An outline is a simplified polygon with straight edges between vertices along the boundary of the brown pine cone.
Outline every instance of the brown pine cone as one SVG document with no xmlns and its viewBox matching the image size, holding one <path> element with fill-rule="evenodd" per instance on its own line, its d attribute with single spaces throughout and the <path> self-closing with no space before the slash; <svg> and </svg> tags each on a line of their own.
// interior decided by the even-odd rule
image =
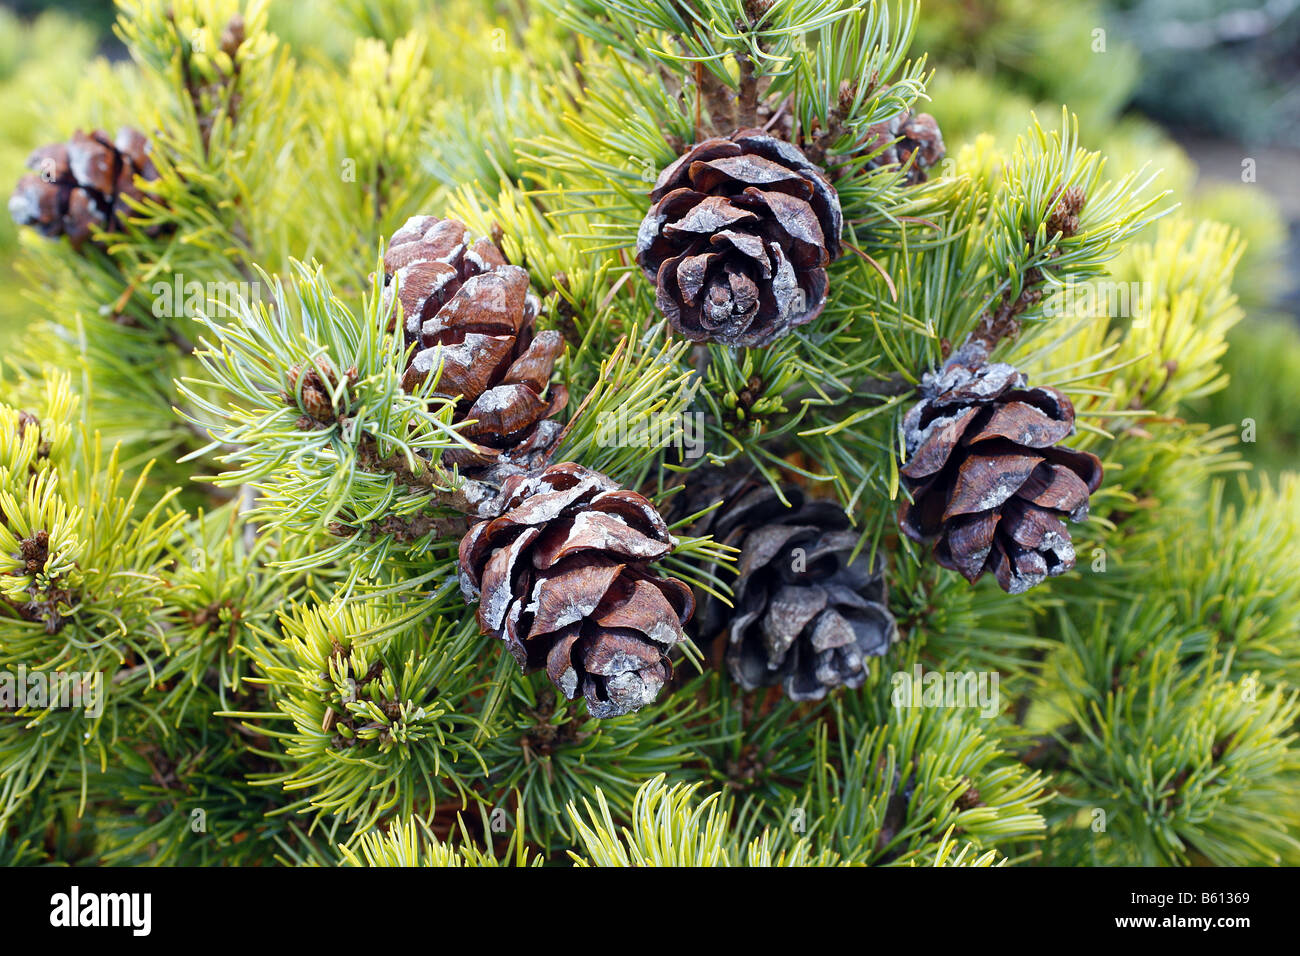
<svg viewBox="0 0 1300 956">
<path fill-rule="evenodd" d="M 559 423 L 549 420 L 567 404 L 567 390 L 556 384 L 546 393 L 554 365 L 565 346 L 559 331 L 533 332 L 540 302 L 530 293 L 528 272 L 506 262 L 499 249 L 487 238 L 470 243 L 465 225 L 455 220 L 421 216 L 412 218 L 392 236 L 384 258 L 386 296 L 397 295 L 397 314 L 403 325 L 408 346 L 416 344 L 402 386 L 412 392 L 442 366 L 436 394 L 459 399 L 455 421 L 475 420 L 460 432 L 481 447 L 474 453 L 448 453 L 443 460 L 464 465 L 484 465 L 504 458 L 517 460 L 549 449 L 559 431 Z"/>
<path fill-rule="evenodd" d="M 710 481 L 687 491 L 681 508 L 697 511 L 721 497 L 723 504 L 703 518 L 691 532 L 708 535 L 741 551 L 733 576 L 734 610 L 708 595 L 701 593 L 697 632 L 701 643 L 711 642 L 721 631 L 727 633 L 726 662 L 732 678 L 746 690 L 781 684 L 791 700 L 817 700 L 837 686 L 860 687 L 866 679 L 868 658 L 883 655 L 898 638 L 896 622 L 888 609 L 883 560 L 878 553 L 874 567 L 867 554 L 852 555 L 858 540 L 842 507 L 832 501 L 808 500 L 797 485 L 782 489 L 792 506 L 787 508 L 767 482 L 744 478 L 726 485 Z M 726 577 L 726 569 L 712 569 Z"/>
<path fill-rule="evenodd" d="M 908 112 L 869 127 L 863 146 L 867 154 L 883 148 L 882 152 L 867 164 L 871 169 L 890 166 L 901 167 L 916 155 L 904 178 L 904 185 L 915 185 L 926 181 L 929 169 L 936 165 L 945 155 L 945 145 L 937 122 L 931 114 Z"/>
<path fill-rule="evenodd" d="M 907 460 L 900 472 L 912 500 L 902 502 L 899 514 L 901 528 L 913 541 L 933 543 L 934 556 L 941 566 L 960 572 L 971 582 L 991 571 L 1005 592 L 1017 594 L 1074 567 L 1075 553 L 1064 517 L 1080 522 L 1088 516 L 1089 496 L 1102 482 L 1102 466 L 1097 456 L 1056 445 L 1074 430 L 1075 411 L 1068 397 L 1052 387 L 1026 388 L 1026 377 L 1007 363 L 984 363 L 979 348 L 956 353 L 938 374 L 926 374 L 922 387 L 923 399 L 909 411 L 903 423 Z"/>
<path fill-rule="evenodd" d="M 478 619 L 481 631 L 503 640 L 525 672 L 544 668 L 553 683 L 570 701 L 582 693 L 593 718 L 615 717 L 635 711 L 653 701 L 673 671 L 666 653 L 683 635 L 682 625 L 692 616 L 694 602 L 689 588 L 675 580 L 654 575 L 648 563 L 669 553 L 675 543 L 654 505 L 640 494 L 623 489 L 603 475 L 572 463 L 553 465 L 536 474 L 511 476 L 503 484 L 500 517 L 476 523 L 461 540 L 459 554 L 461 589 L 467 601 L 479 600 Z"/>
<path fill-rule="evenodd" d="M 734 346 L 762 346 L 815 319 L 824 308 L 828 284 L 826 266 L 840 254 L 841 213 L 838 196 L 825 175 L 794 146 L 758 129 L 747 129 L 726 138 L 712 138 L 700 143 L 662 171 L 651 194 L 653 204 L 639 228 L 636 259 L 646 276 L 656 284 L 658 306 L 674 329 L 692 341 L 711 340 Z"/>
<path fill-rule="evenodd" d="M 1058 189 L 1053 195 L 1046 224 L 1048 237 L 1058 232 L 1067 237 L 1075 236 L 1080 227 L 1080 214 L 1086 202 L 1086 194 L 1082 187 L 1075 186 L 1064 190 Z"/>
<path fill-rule="evenodd" d="M 77 250 L 90 238 L 92 226 L 108 231 L 119 231 L 132 210 L 123 197 L 141 199 L 145 194 L 135 185 L 135 176 L 150 182 L 159 178 L 149 154 L 150 147 L 142 133 L 124 126 L 113 141 L 102 129 L 86 134 L 78 130 L 71 140 L 38 148 L 29 156 L 26 166 L 36 172 L 20 179 L 9 201 L 9 213 L 18 225 L 32 226 L 50 239 L 66 235 Z"/>
<path fill-rule="evenodd" d="M 327 426 L 339 421 L 339 413 L 335 410 L 332 395 L 337 388 L 341 378 L 347 381 L 349 391 L 356 385 L 357 371 L 355 367 L 350 368 L 340 377 L 323 357 L 310 365 L 294 364 L 286 373 L 286 388 L 281 391 L 280 398 L 286 405 L 298 407 L 307 414 L 308 420 L 300 423 L 300 427 Z"/>
</svg>

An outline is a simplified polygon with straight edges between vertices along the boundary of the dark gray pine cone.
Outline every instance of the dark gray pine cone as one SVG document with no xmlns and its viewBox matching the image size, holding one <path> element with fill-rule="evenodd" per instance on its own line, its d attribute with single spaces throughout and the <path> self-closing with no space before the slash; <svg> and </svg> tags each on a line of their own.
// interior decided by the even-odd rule
<svg viewBox="0 0 1300 956">
<path fill-rule="evenodd" d="M 727 138 L 711 138 L 698 144 L 662 171 L 651 194 L 652 206 L 639 228 L 636 260 L 649 280 L 655 284 L 657 305 L 675 331 L 694 341 L 715 341 L 734 346 L 760 347 L 815 319 L 825 307 L 828 284 L 826 266 L 839 255 L 842 223 L 839 197 L 827 178 L 797 147 L 761 130 L 746 128 Z"/>
<path fill-rule="evenodd" d="M 868 163 L 871 168 L 890 167 L 902 167 L 914 159 L 904 178 L 904 185 L 914 185 L 927 181 L 928 171 L 944 157 L 945 145 L 937 122 L 931 114 L 908 112 L 869 127 L 863 148 L 868 153 L 883 148 L 882 152 Z"/>
<path fill-rule="evenodd" d="M 1074 431 L 1075 411 L 1068 397 L 1052 387 L 1027 388 L 1026 377 L 1009 364 L 985 362 L 982 346 L 972 345 L 953 356 L 940 372 L 924 376 L 921 400 L 906 415 L 903 426 L 907 458 L 900 471 L 911 500 L 903 500 L 898 517 L 904 534 L 919 542 L 932 543 L 935 560 L 945 568 L 956 570 L 972 582 L 992 571 L 1002 589 L 1015 595 L 1074 567 L 1076 554 L 1064 518 L 1080 522 L 1088 517 L 1090 495 L 1102 482 L 1102 466 L 1097 456 L 1057 445 Z"/>
<path fill-rule="evenodd" d="M 398 297 L 396 312 L 409 346 L 416 345 L 402 382 L 407 391 L 416 389 L 442 366 L 436 394 L 458 399 L 456 422 L 472 421 L 460 433 L 480 447 L 476 450 L 448 452 L 442 460 L 464 466 L 484 466 L 503 460 L 523 461 L 547 451 L 561 430 L 553 418 L 567 403 L 567 390 L 549 384 L 553 369 L 566 344 L 558 331 L 534 331 L 540 302 L 530 291 L 527 271 L 509 263 L 489 239 L 470 240 L 465 225 L 455 220 L 418 215 L 393 234 L 384 257 L 386 295 Z"/>
<path fill-rule="evenodd" d="M 124 198 L 142 199 L 144 194 L 134 181 L 137 176 L 146 181 L 158 180 L 158 173 L 149 155 L 150 146 L 142 132 L 124 126 L 113 140 L 101 129 L 88 134 L 78 130 L 68 142 L 44 146 L 31 153 L 25 165 L 36 172 L 20 179 L 8 202 L 10 215 L 18 225 L 32 226 L 50 239 L 66 235 L 77 250 L 91 237 L 93 226 L 108 231 L 119 231 L 132 210 Z"/>
<path fill-rule="evenodd" d="M 623 489 L 605 476 L 572 463 L 562 463 L 533 474 L 508 477 L 503 484 L 498 517 L 475 524 L 462 539 L 459 550 L 461 590 L 467 601 L 479 600 L 478 619 L 481 630 L 503 641 L 525 672 L 544 669 L 555 686 L 570 700 L 582 695 L 593 718 L 609 718 L 633 712 L 653 701 L 673 673 L 667 651 L 684 636 L 683 626 L 695 609 L 691 590 L 681 582 L 654 574 L 649 563 L 668 554 L 676 544 L 654 505 L 640 494 Z"/>
<path fill-rule="evenodd" d="M 868 658 L 883 655 L 898 638 L 896 622 L 888 609 L 883 557 L 878 553 L 874 565 L 865 552 L 852 557 L 859 539 L 842 507 L 832 501 L 808 500 L 797 485 L 783 488 L 791 507 L 784 505 L 767 482 L 745 478 L 725 484 L 714 480 L 686 491 L 678 513 L 690 514 L 721 498 L 724 503 L 700 521 L 691 533 L 713 534 L 716 540 L 741 550 L 732 582 L 734 609 L 703 593 L 696 632 L 702 644 L 726 634 L 725 660 L 731 677 L 746 690 L 780 684 L 792 700 L 817 700 L 836 687 L 861 687 L 866 678 Z"/>
</svg>

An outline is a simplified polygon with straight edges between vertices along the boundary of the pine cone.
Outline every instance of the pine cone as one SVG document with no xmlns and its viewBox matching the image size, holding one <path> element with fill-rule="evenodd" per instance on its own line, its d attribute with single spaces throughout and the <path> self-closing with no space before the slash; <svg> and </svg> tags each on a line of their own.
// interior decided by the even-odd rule
<svg viewBox="0 0 1300 956">
<path fill-rule="evenodd" d="M 1059 189 L 1053 194 L 1046 226 L 1049 237 L 1058 232 L 1067 237 L 1075 236 L 1080 227 L 1080 214 L 1086 202 L 1086 194 L 1082 187 L 1075 186 L 1064 190 Z"/>
<path fill-rule="evenodd" d="M 929 169 L 936 165 L 945 155 L 945 145 L 936 120 L 931 114 L 907 112 L 870 127 L 863 145 L 865 152 L 870 153 L 883 148 L 882 152 L 868 163 L 869 167 L 876 168 L 891 166 L 901 167 L 916 155 L 904 178 L 904 185 L 915 185 L 926 181 Z"/>
<path fill-rule="evenodd" d="M 727 139 L 711 138 L 697 145 L 662 171 L 650 196 L 654 204 L 639 227 L 636 261 L 657 289 L 657 305 L 674 329 L 693 341 L 711 340 L 734 346 L 762 346 L 815 319 L 824 308 L 828 284 L 826 266 L 840 254 L 841 219 L 839 198 L 827 178 L 798 148 L 758 129 L 747 129 Z"/>
<path fill-rule="evenodd" d="M 328 426 L 338 421 L 340 416 L 335 409 L 331 396 L 342 378 L 347 380 L 349 391 L 356 385 L 358 376 L 356 367 L 351 367 L 340 377 L 323 357 L 313 365 L 306 366 L 299 364 L 292 365 L 286 375 L 286 388 L 280 392 L 281 401 L 292 407 L 298 407 L 306 413 L 307 420 L 299 422 L 299 427 Z"/>
<path fill-rule="evenodd" d="M 808 500 L 796 485 L 782 489 L 793 507 L 786 507 L 768 483 L 745 478 L 725 489 L 714 483 L 688 492 L 685 507 L 696 512 L 721 496 L 724 504 L 704 517 L 693 533 L 712 533 L 717 541 L 741 549 L 734 585 L 734 611 L 708 595 L 702 595 L 698 632 L 703 643 L 727 630 L 726 663 L 734 680 L 748 690 L 780 683 L 791 700 L 817 700 L 837 686 L 861 687 L 866 678 L 867 658 L 883 655 L 897 638 L 897 624 L 888 609 L 885 578 L 880 554 L 873 565 L 866 554 L 852 555 L 858 540 L 842 507 L 831 501 Z"/>
<path fill-rule="evenodd" d="M 150 147 L 142 133 L 124 126 L 113 141 L 100 129 L 88 135 L 78 130 L 70 141 L 41 147 L 29 156 L 26 165 L 37 173 L 21 177 L 9 201 L 9 213 L 18 225 L 32 226 L 49 238 L 67 235 L 74 249 L 79 249 L 90 238 L 92 226 L 108 231 L 119 231 L 131 211 L 123 197 L 141 199 L 145 195 L 135 184 L 136 175 L 149 182 L 158 179 L 158 173 L 149 156 Z"/>
<path fill-rule="evenodd" d="M 384 258 L 386 295 L 395 293 L 408 347 L 418 342 L 403 379 L 403 387 L 413 391 L 441 366 L 437 395 L 459 398 L 456 421 L 475 420 L 460 432 L 482 448 L 476 453 L 448 453 L 443 460 L 464 465 L 484 465 L 501 458 L 518 459 L 549 449 L 559 431 L 559 423 L 548 420 L 567 404 L 567 391 L 561 386 L 550 387 L 549 398 L 544 398 L 556 360 L 564 350 L 564 339 L 558 331 L 533 332 L 540 302 L 530 293 L 528 272 L 507 263 L 499 249 L 487 238 L 470 243 L 465 225 L 455 220 L 421 216 L 412 218 L 392 236 Z"/>
<path fill-rule="evenodd" d="M 613 717 L 635 711 L 654 700 L 673 671 L 666 651 L 681 638 L 694 604 L 689 587 L 650 572 L 648 563 L 669 553 L 675 543 L 654 506 L 640 494 L 625 490 L 603 475 L 569 462 L 548 467 L 536 475 L 513 475 L 503 483 L 501 516 L 475 524 L 459 543 L 461 589 L 467 601 L 479 600 L 478 619 L 482 631 L 503 640 L 525 672 L 544 668 L 555 686 L 571 701 L 581 692 L 593 718 Z"/>
<path fill-rule="evenodd" d="M 907 461 L 900 471 L 913 500 L 902 504 L 899 515 L 902 531 L 918 542 L 934 542 L 934 555 L 940 566 L 961 572 L 971 583 L 990 570 L 1005 592 L 1016 594 L 1073 568 L 1076 558 L 1064 517 L 1080 522 L 1088 516 L 1089 495 L 1101 485 L 1102 467 L 1097 456 L 1056 445 L 1074 430 L 1074 409 L 1067 396 L 1050 387 L 1026 388 L 1026 377 L 1008 364 L 982 362 L 982 354 L 957 353 L 938 374 L 927 374 L 922 385 L 923 398 L 903 420 Z"/>
</svg>

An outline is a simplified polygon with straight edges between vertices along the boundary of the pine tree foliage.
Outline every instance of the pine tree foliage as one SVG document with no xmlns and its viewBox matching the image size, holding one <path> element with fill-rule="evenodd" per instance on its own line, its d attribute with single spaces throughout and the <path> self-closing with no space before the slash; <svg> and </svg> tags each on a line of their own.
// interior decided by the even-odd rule
<svg viewBox="0 0 1300 956">
<path fill-rule="evenodd" d="M 515 855 L 499 859 L 490 852 L 473 846 L 466 828 L 459 830 L 465 842 L 455 846 L 439 840 L 421 820 L 397 820 L 385 831 L 373 831 L 360 840 L 356 849 L 341 847 L 343 865 L 363 867 L 493 867 L 510 864 L 521 866 L 540 864 L 540 858 L 534 857 L 530 865 L 527 849 L 517 840 Z"/>
<path fill-rule="evenodd" d="M 21 131 L 29 147 L 85 129 L 129 124 L 147 132 L 160 178 L 122 227 L 77 251 L 22 230 L 17 264 L 28 285 L 23 343 L 0 380 L 0 671 L 102 673 L 106 690 L 99 716 L 0 699 L 0 861 L 68 863 L 407 866 L 1231 865 L 1300 863 L 1298 713 L 1300 482 L 1229 482 L 1253 460 L 1238 447 L 1240 409 L 1205 413 L 1241 366 L 1233 331 L 1251 300 L 1237 270 L 1268 271 L 1234 227 L 1198 216 L 1182 155 L 1109 120 L 1131 75 L 1110 69 L 1104 89 L 1058 70 L 1060 83 L 1005 97 L 951 53 L 952 6 L 869 0 L 446 0 L 356 0 L 307 25 L 260 0 L 121 0 L 117 30 L 133 62 L 91 67 L 50 124 Z M 565 339 L 552 382 L 572 395 L 550 461 L 578 463 L 648 496 L 672 522 L 676 546 L 659 571 L 729 601 L 733 548 L 696 532 L 686 484 L 744 466 L 785 497 L 791 486 L 844 507 L 863 553 L 888 563 L 888 602 L 902 639 L 868 666 L 861 685 L 807 703 L 737 687 L 704 648 L 684 641 L 669 688 L 637 713 L 600 721 L 500 652 L 458 590 L 458 540 L 500 488 L 457 457 L 471 447 L 436 373 L 410 393 L 401 386 L 409 350 L 384 279 L 384 242 L 414 214 L 455 217 L 528 273 L 541 327 Z M 1032 381 L 1063 390 L 1079 414 L 1071 447 L 1100 456 L 1107 472 L 1087 522 L 1072 526 L 1078 567 L 1021 596 L 944 571 L 898 532 L 904 419 L 920 383 L 974 335 Z M 830 297 L 820 317 L 764 349 L 689 342 L 672 332 L 633 256 L 655 176 L 694 143 L 747 126 L 776 130 L 828 172 L 842 204 L 844 254 L 829 266 Z M 920 184 L 884 161 L 871 129 L 923 109 L 944 126 L 949 154 Z M 947 706 L 899 679 L 915 674 L 997 680 L 981 706 Z M 1029 78 L 1059 56 L 1060 34 L 1017 48 L 1011 28 L 980 43 Z M 1077 226 L 1061 229 L 1061 197 L 1083 195 Z M 1033 6 L 1005 3 L 1033 32 L 1048 30 Z"/>
</svg>

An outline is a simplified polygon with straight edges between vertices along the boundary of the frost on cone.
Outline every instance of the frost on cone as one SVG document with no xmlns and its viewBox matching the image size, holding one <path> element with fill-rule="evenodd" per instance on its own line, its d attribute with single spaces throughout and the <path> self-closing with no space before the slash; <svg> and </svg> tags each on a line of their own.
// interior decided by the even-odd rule
<svg viewBox="0 0 1300 956">
<path fill-rule="evenodd" d="M 501 515 L 474 525 L 461 541 L 459 551 L 461 589 L 467 601 L 479 600 L 478 619 L 481 630 L 503 641 L 525 672 L 544 668 L 552 682 L 570 701 L 582 694 L 593 717 L 608 718 L 633 712 L 653 701 L 673 671 L 666 652 L 684 636 L 682 626 L 694 612 L 691 589 L 676 580 L 655 575 L 647 565 L 670 552 L 675 543 L 657 509 L 643 495 L 622 489 L 603 475 L 571 463 L 553 465 L 534 475 L 514 475 L 503 483 Z"/>
<path fill-rule="evenodd" d="M 386 295 L 398 297 L 397 310 L 408 346 L 415 345 L 402 385 L 412 391 L 441 368 L 436 394 L 458 399 L 456 421 L 471 421 L 460 433 L 479 446 L 479 450 L 447 452 L 443 460 L 463 465 L 485 465 L 502 458 L 519 459 L 548 450 L 560 428 L 551 418 L 565 407 L 568 392 L 561 386 L 548 387 L 554 364 L 565 348 L 562 335 L 555 331 L 533 332 L 540 303 L 530 292 L 527 271 L 507 263 L 498 248 L 486 238 L 471 243 L 465 225 L 455 220 L 421 216 L 412 218 L 392 236 L 384 258 Z"/>
<path fill-rule="evenodd" d="M 896 622 L 888 609 L 883 561 L 879 553 L 874 564 L 866 553 L 854 554 L 858 539 L 843 509 L 832 501 L 807 500 L 799 487 L 785 487 L 786 506 L 767 482 L 744 480 L 729 487 L 705 484 L 688 491 L 682 507 L 694 512 L 722 497 L 723 505 L 706 515 L 692 533 L 713 535 L 717 541 L 740 550 L 734 585 L 734 611 L 708 595 L 702 595 L 698 629 L 702 643 L 726 633 L 725 663 L 733 679 L 746 690 L 780 684 L 792 700 L 817 700 L 838 686 L 857 688 L 865 682 L 869 658 L 883 655 L 898 638 Z"/>
<path fill-rule="evenodd" d="M 927 375 L 922 387 L 924 397 L 903 420 L 907 459 L 900 472 L 912 500 L 902 503 L 898 520 L 905 535 L 919 542 L 933 542 L 934 556 L 941 566 L 962 573 L 971 583 L 990 571 L 1007 593 L 1020 593 L 1075 566 L 1075 553 L 1064 518 L 1080 522 L 1088 516 L 1090 494 L 1102 483 L 1102 466 L 1097 456 L 1056 445 L 1074 430 L 1075 413 L 1069 398 L 1050 387 L 1027 388 L 1025 376 L 1005 363 L 985 364 L 980 356 L 957 353 L 938 374 Z"/>
<path fill-rule="evenodd" d="M 117 232 L 132 212 L 124 197 L 140 200 L 145 195 L 135 183 L 136 176 L 148 182 L 159 178 L 149 154 L 150 147 L 143 133 L 125 126 L 113 140 L 101 129 L 88 134 L 78 130 L 68 142 L 40 147 L 29 156 L 26 165 L 35 172 L 20 179 L 8 203 L 10 215 L 17 224 L 34 227 L 50 239 L 66 235 L 77 250 L 90 238 L 92 227 Z"/>
<path fill-rule="evenodd" d="M 656 285 L 657 305 L 674 329 L 693 341 L 711 340 L 734 346 L 763 346 L 817 317 L 825 307 L 828 283 L 826 266 L 839 255 L 842 222 L 839 197 L 827 178 L 797 147 L 760 130 L 747 129 L 728 137 L 704 140 L 662 171 L 651 194 L 652 206 L 639 228 L 636 259 L 648 279 Z"/>
</svg>

